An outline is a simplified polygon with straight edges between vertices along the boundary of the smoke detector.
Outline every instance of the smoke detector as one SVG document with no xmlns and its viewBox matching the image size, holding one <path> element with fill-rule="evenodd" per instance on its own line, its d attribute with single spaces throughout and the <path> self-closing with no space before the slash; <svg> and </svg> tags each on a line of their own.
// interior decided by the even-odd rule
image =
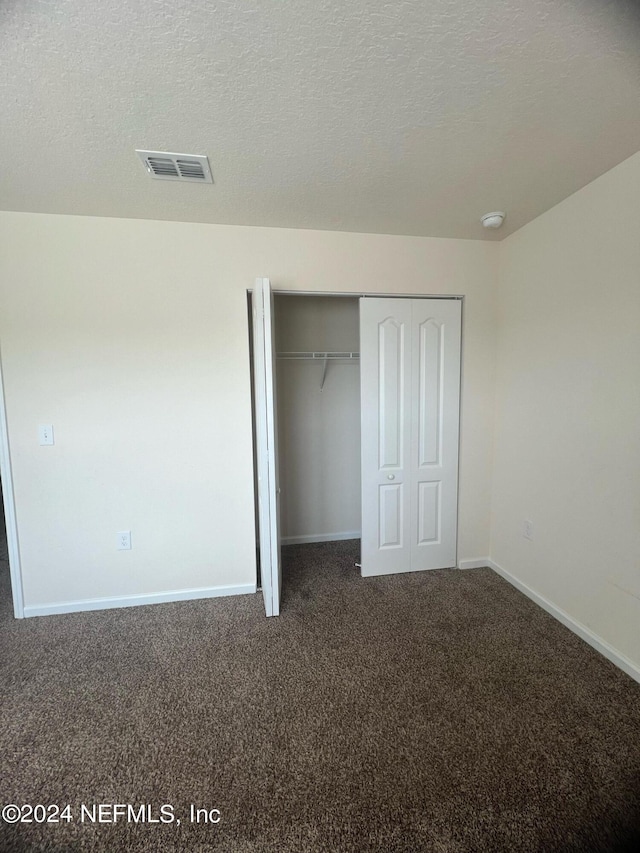
<svg viewBox="0 0 640 853">
<path fill-rule="evenodd" d="M 155 152 L 135 149 L 150 176 L 155 179 L 176 181 L 206 183 L 213 183 L 213 180 L 207 156 L 203 155 L 195 155 L 166 152 Z"/>
<path fill-rule="evenodd" d="M 481 223 L 485 228 L 494 229 L 500 228 L 504 221 L 506 214 L 500 211 L 497 211 L 488 213 L 481 217 Z"/>
</svg>

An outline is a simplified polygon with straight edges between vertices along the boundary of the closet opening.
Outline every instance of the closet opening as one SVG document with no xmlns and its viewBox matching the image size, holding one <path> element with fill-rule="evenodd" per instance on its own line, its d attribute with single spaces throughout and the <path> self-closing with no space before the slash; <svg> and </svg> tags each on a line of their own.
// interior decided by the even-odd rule
<svg viewBox="0 0 640 853">
<path fill-rule="evenodd" d="M 458 297 L 274 293 L 268 278 L 258 278 L 251 297 L 256 484 L 261 583 L 266 616 L 279 615 L 281 591 L 297 579 L 290 567 L 306 563 L 306 578 L 299 569 L 297 592 L 308 598 L 314 585 L 321 587 L 331 580 L 330 566 L 346 580 L 346 572 L 367 577 L 456 567 L 457 559 L 458 448 L 462 317 L 462 300 Z M 320 549 L 313 559 L 283 559 L 283 547 Z"/>
<path fill-rule="evenodd" d="M 277 432 L 283 598 L 287 599 L 287 584 L 296 582 L 295 574 L 301 563 L 317 565 L 318 572 L 351 571 L 358 576 L 361 527 L 361 455 L 359 299 L 352 296 L 274 293 L 274 312 Z M 308 569 L 303 582 L 309 583 Z"/>
</svg>

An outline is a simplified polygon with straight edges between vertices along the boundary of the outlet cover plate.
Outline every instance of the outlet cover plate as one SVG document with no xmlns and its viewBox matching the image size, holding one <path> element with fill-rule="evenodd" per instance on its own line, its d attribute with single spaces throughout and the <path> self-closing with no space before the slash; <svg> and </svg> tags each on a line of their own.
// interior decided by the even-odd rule
<svg viewBox="0 0 640 853">
<path fill-rule="evenodd" d="M 117 538 L 117 550 L 131 550 L 131 531 L 121 531 L 116 534 Z"/>
</svg>

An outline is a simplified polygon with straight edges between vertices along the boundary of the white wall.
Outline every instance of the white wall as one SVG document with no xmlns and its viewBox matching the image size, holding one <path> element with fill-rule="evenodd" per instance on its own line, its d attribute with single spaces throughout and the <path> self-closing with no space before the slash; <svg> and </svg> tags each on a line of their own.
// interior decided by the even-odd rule
<svg viewBox="0 0 640 853">
<path fill-rule="evenodd" d="M 338 536 L 359 537 L 361 525 L 360 438 L 360 389 L 359 361 L 339 361 L 328 364 L 325 383 L 321 391 L 324 363 L 282 359 L 277 362 L 277 382 L 282 532 L 283 538 L 312 538 L 318 541 Z M 359 352 L 359 300 L 346 297 L 297 296 L 276 296 L 276 343 L 278 351 L 320 351 Z"/>
<path fill-rule="evenodd" d="M 499 245 L 483 242 L 48 215 L 1 213 L 0 218 L 0 339 L 26 606 L 187 589 L 255 584 L 255 548 L 246 291 L 257 275 L 271 276 L 275 288 L 351 292 L 465 294 L 460 476 L 459 559 L 471 559 L 488 554 L 494 363 L 494 294 Z M 56 446 L 38 447 L 37 425 L 54 423 Z M 115 551 L 115 532 L 132 529 L 133 551 Z"/>
<path fill-rule="evenodd" d="M 640 666 L 640 157 L 639 153 L 502 242 L 499 295 L 497 398 L 491 555 L 497 564 Z M 533 542 L 522 537 L 523 518 L 534 523 Z"/>
</svg>

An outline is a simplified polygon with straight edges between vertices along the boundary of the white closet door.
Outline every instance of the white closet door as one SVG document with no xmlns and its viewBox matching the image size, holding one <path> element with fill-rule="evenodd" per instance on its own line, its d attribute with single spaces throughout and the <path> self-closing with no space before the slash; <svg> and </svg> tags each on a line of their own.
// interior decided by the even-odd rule
<svg viewBox="0 0 640 853">
<path fill-rule="evenodd" d="M 269 279 L 257 278 L 252 296 L 255 402 L 257 458 L 258 501 L 261 580 L 266 616 L 279 616 L 282 575 L 281 563 L 277 433 L 275 395 L 275 358 L 273 324 L 273 299 Z"/>
<path fill-rule="evenodd" d="M 458 425 L 460 370 L 460 301 L 454 300 L 363 298 L 360 303 L 362 440 L 362 574 L 366 576 L 456 566 Z"/>
<path fill-rule="evenodd" d="M 411 398 L 411 314 L 412 300 L 385 298 L 362 298 L 360 302 L 361 445 L 362 514 L 361 569 L 363 575 L 378 575 L 410 570 L 411 548 L 410 488 Z"/>
<path fill-rule="evenodd" d="M 457 300 L 412 299 L 412 456 L 410 468 L 412 509 L 411 516 L 411 570 L 419 570 L 452 567 L 456 566 L 458 456 L 461 324 L 461 302 Z"/>
</svg>

